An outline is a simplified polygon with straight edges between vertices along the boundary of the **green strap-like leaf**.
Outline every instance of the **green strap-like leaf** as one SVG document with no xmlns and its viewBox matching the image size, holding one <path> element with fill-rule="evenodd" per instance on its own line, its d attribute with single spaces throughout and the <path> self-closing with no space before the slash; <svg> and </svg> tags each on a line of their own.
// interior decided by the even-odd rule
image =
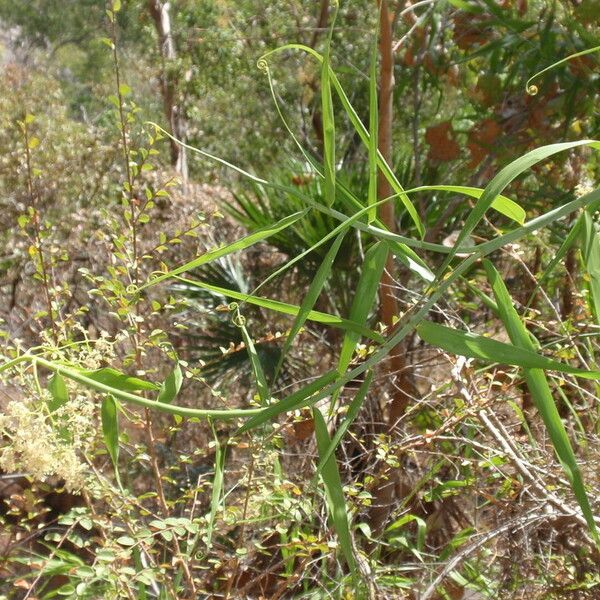
<svg viewBox="0 0 600 600">
<path fill-rule="evenodd" d="M 422 222 L 414 205 L 405 193 L 403 188 L 385 159 L 379 150 L 377 152 L 377 163 L 379 168 L 383 173 L 407 211 L 412 220 L 415 225 L 420 236 L 424 237 L 424 230 Z M 331 78 L 332 84 L 337 93 L 348 116 L 359 136 L 368 149 L 369 145 L 369 134 L 356 112 L 337 77 L 332 73 Z"/>
<path fill-rule="evenodd" d="M 541 416 L 547 429 L 556 454 L 569 480 L 591 533 L 598 545 L 600 542 L 591 506 L 585 488 L 582 476 L 568 436 L 553 398 L 544 370 L 536 368 L 531 369 L 525 368 L 524 373 L 526 382 L 535 405 Z M 495 296 L 501 318 L 512 342 L 517 346 L 535 352 L 536 347 L 515 309 L 509 293 L 500 275 L 489 261 L 485 260 L 483 265 Z"/>
<path fill-rule="evenodd" d="M 600 148 L 600 142 L 593 140 L 581 140 L 583 141 L 570 142 L 548 145 L 532 150 L 503 168 L 489 183 L 473 209 L 469 214 L 454 246 L 441 267 L 440 272 L 443 273 L 458 250 L 472 232 L 496 198 L 500 195 L 509 184 L 527 170 L 536 164 L 560 152 L 586 145 L 595 148 Z"/>
<path fill-rule="evenodd" d="M 295 316 L 300 314 L 301 307 L 275 300 L 258 296 L 247 294 L 195 280 L 177 277 L 177 279 L 187 284 L 207 290 L 223 296 L 232 298 L 242 302 L 254 305 L 288 315 Z M 379 342 L 383 341 L 383 336 L 357 323 L 326 313 L 310 310 L 306 318 L 308 320 L 332 326 L 338 328 L 346 330 L 354 331 L 359 334 Z"/>
<path fill-rule="evenodd" d="M 343 230 L 334 241 L 320 265 L 316 273 L 302 302 L 296 317 L 285 342 L 276 371 L 278 373 L 285 357 L 291 346 L 296 336 L 308 318 L 322 291 L 323 287 L 331 272 L 332 267 L 347 230 Z"/>
<path fill-rule="evenodd" d="M 119 448 L 118 408 L 115 400 L 112 395 L 108 395 L 103 398 L 101 408 L 101 418 L 104 441 L 115 470 L 115 475 L 119 488 L 121 485 L 118 466 Z"/>
<path fill-rule="evenodd" d="M 386 242 L 392 254 L 402 262 L 406 267 L 425 281 L 429 283 L 433 282 L 435 278 L 433 274 L 420 257 L 409 247 L 402 243 L 392 240 Z M 375 232 L 373 236 L 378 237 Z"/>
<path fill-rule="evenodd" d="M 491 201 L 491 208 L 522 225 L 525 221 L 526 213 L 522 207 L 514 201 L 504 195 L 499 195 Z M 406 190 L 406 194 L 410 194 L 423 191 L 439 191 L 463 194 L 478 199 L 482 196 L 484 190 L 480 188 L 468 186 L 448 185 L 433 185 L 431 186 L 422 186 L 410 190 Z"/>
<path fill-rule="evenodd" d="M 347 412 L 343 421 L 332 438 L 328 448 L 320 455 L 319 463 L 316 470 L 316 474 L 320 473 L 325 463 L 334 453 L 346 432 L 357 416 L 364 402 L 373 378 L 373 371 L 369 371 L 366 375 L 364 380 L 348 408 Z"/>
<path fill-rule="evenodd" d="M 224 478 L 225 458 L 225 450 L 222 446 L 212 423 L 210 423 L 213 435 L 215 451 L 215 468 L 212 491 L 211 495 L 210 512 L 208 517 L 208 521 L 206 535 L 206 543 L 209 550 L 212 546 L 212 536 L 217 515 L 221 502 Z"/>
<path fill-rule="evenodd" d="M 377 216 L 377 212 L 375 206 L 377 199 L 377 182 L 378 174 L 377 163 L 378 141 L 378 104 L 377 81 L 377 38 L 375 38 L 371 50 L 369 80 L 369 145 L 368 149 L 369 169 L 368 206 L 371 207 L 368 214 L 368 222 L 369 224 L 376 220 Z"/>
<path fill-rule="evenodd" d="M 366 252 L 361 275 L 355 293 L 350 313 L 350 320 L 359 323 L 366 322 L 375 302 L 379 285 L 389 251 L 387 244 L 383 242 L 378 242 Z M 351 331 L 347 331 L 342 344 L 338 365 L 338 372 L 342 373 L 347 369 L 359 339 L 359 335 Z"/>
<path fill-rule="evenodd" d="M 328 206 L 332 206 L 335 201 L 336 179 L 335 138 L 335 122 L 331 90 L 330 73 L 331 73 L 330 60 L 330 52 L 333 29 L 338 8 L 336 2 L 334 13 L 331 24 L 329 28 L 321 70 L 321 100 L 323 131 L 323 158 L 324 166 L 323 170 L 325 179 L 324 193 L 325 201 Z"/>
<path fill-rule="evenodd" d="M 245 320 L 241 315 L 238 309 L 234 318 L 239 326 L 241 331 L 245 346 L 250 359 L 260 401 L 263 406 L 267 405 L 270 399 L 270 394 L 268 384 L 257 352 L 253 341 L 245 325 Z"/>
<path fill-rule="evenodd" d="M 417 328 L 417 332 L 423 341 L 453 354 L 479 359 L 495 363 L 501 363 L 528 368 L 534 368 L 557 371 L 588 379 L 600 380 L 600 372 L 580 369 L 546 357 L 531 349 L 525 347 L 505 343 L 486 337 L 454 329 L 427 321 L 423 321 Z"/>
<path fill-rule="evenodd" d="M 328 509 L 331 521 L 337 534 L 341 549 L 348 565 L 352 572 L 356 571 L 356 566 L 349 525 L 349 515 L 347 509 L 340 476 L 335 456 L 331 455 L 323 464 L 321 471 L 321 475 L 325 488 Z M 318 407 L 313 407 L 313 414 L 318 452 L 321 457 L 325 454 L 330 446 L 331 442 L 325 421 Z"/>
<path fill-rule="evenodd" d="M 588 283 L 590 295 L 590 309 L 595 318 L 597 323 L 600 324 L 600 235 L 597 230 L 591 215 L 586 211 L 583 215 L 584 220 L 582 229 L 583 233 L 582 254 L 585 267 L 589 279 Z"/>
<path fill-rule="evenodd" d="M 247 236 L 223 247 L 211 250 L 191 261 L 166 273 L 164 273 L 150 280 L 139 288 L 140 291 L 160 283 L 175 276 L 193 269 L 227 255 L 247 248 L 280 232 L 304 217 L 308 213 L 310 209 L 307 209 L 293 214 L 281 220 L 276 224 L 259 229 L 253 232 Z"/>
<path fill-rule="evenodd" d="M 329 371 L 304 387 L 286 398 L 261 410 L 255 415 L 250 418 L 238 431 L 235 435 L 240 435 L 269 421 L 279 414 L 291 411 L 308 403 L 311 397 L 336 379 L 339 374 L 335 371 Z"/>
</svg>

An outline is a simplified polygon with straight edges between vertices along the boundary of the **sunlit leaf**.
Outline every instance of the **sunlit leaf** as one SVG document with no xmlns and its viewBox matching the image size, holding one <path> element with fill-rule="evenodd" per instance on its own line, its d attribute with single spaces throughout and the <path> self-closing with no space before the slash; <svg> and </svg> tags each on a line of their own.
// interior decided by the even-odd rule
<svg viewBox="0 0 600 600">
<path fill-rule="evenodd" d="M 119 439 L 118 410 L 116 400 L 110 395 L 103 397 L 101 408 L 101 416 L 103 436 L 105 444 L 115 470 L 115 476 L 120 487 L 120 480 L 118 464 L 119 452 Z"/>
</svg>

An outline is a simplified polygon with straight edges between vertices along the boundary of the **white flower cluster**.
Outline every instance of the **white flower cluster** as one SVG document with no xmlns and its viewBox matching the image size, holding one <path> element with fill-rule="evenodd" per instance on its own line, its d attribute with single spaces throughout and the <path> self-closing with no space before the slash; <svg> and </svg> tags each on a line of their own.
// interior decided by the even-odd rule
<svg viewBox="0 0 600 600">
<path fill-rule="evenodd" d="M 595 188 L 592 181 L 588 177 L 584 177 L 580 182 L 580 183 L 576 185 L 575 189 L 577 196 L 582 196 L 592 192 Z"/>
<path fill-rule="evenodd" d="M 89 339 L 87 331 L 79 324 L 75 323 L 71 328 L 71 333 L 80 332 L 85 340 L 84 342 L 79 342 L 77 347 L 71 346 L 66 349 L 68 350 L 56 348 L 50 332 L 46 331 L 40 333 L 44 346 L 52 350 L 47 357 L 53 360 L 62 360 L 68 363 L 76 364 L 82 368 L 91 370 L 95 370 L 112 361 L 116 358 L 116 353 L 115 346 L 128 339 L 128 334 L 125 332 L 121 332 L 112 339 L 108 332 L 103 330 L 99 332 L 97 339 Z"/>
<path fill-rule="evenodd" d="M 53 475 L 64 480 L 65 487 L 72 491 L 80 489 L 84 486 L 87 466 L 81 457 L 90 450 L 94 439 L 94 404 L 90 397 L 76 396 L 50 415 L 47 409 L 45 399 L 41 402 L 22 400 L 14 400 L 8 403 L 4 414 L 0 415 L 0 433 L 4 439 L 4 443 L 0 450 L 0 468 L 8 472 L 24 471 L 39 481 Z"/>
<path fill-rule="evenodd" d="M 81 366 L 93 370 L 100 368 L 104 364 L 115 358 L 115 350 L 114 346 L 115 342 L 110 339 L 109 335 L 106 331 L 102 331 L 97 339 L 85 349 L 81 349 L 81 354 L 78 358 Z"/>
</svg>

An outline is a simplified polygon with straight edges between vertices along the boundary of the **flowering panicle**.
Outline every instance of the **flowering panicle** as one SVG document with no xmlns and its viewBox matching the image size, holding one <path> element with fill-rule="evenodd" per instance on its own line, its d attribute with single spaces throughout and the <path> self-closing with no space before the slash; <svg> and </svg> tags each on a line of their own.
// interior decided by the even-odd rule
<svg viewBox="0 0 600 600">
<path fill-rule="evenodd" d="M 4 443 L 0 448 L 0 468 L 8 472 L 23 471 L 29 474 L 35 479 L 42 480 L 50 476 L 56 476 L 63 480 L 66 488 L 70 490 L 78 490 L 84 486 L 87 467 L 82 457 L 90 450 L 94 439 L 94 404 L 88 396 L 78 395 L 50 415 L 46 407 L 46 399 L 14 400 L 8 403 L 4 413 L 0 417 L 0 432 L 4 439 Z"/>
</svg>

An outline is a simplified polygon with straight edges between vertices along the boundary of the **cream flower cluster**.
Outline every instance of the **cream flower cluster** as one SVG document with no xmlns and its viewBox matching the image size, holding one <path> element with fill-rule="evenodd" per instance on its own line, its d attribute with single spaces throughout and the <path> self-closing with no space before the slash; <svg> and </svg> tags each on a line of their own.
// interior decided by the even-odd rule
<svg viewBox="0 0 600 600">
<path fill-rule="evenodd" d="M 584 177 L 575 187 L 576 194 L 579 196 L 583 196 L 584 195 L 592 192 L 595 188 L 592 181 L 588 177 Z"/>
<path fill-rule="evenodd" d="M 0 468 L 8 472 L 25 472 L 40 481 L 53 475 L 63 480 L 66 488 L 73 491 L 81 489 L 84 485 L 87 466 L 82 458 L 91 448 L 94 437 L 94 405 L 92 399 L 84 396 L 77 396 L 50 415 L 45 407 L 45 398 L 42 402 L 31 400 L 14 400 L 8 403 L 4 414 L 0 415 L 0 433 L 4 439 L 0 452 Z"/>
</svg>

